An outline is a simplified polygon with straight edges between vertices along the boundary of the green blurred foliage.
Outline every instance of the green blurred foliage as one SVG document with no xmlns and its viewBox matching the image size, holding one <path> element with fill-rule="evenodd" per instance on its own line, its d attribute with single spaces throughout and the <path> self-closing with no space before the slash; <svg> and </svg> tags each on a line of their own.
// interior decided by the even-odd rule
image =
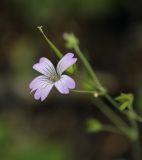
<svg viewBox="0 0 142 160">
<path fill-rule="evenodd" d="M 10 1 L 6 0 L 5 2 L 10 4 L 14 7 L 16 8 L 17 11 L 23 12 L 23 16 L 25 17 L 27 22 L 32 24 L 39 23 L 39 24 L 44 22 L 45 21 L 54 17 L 58 18 L 58 15 L 64 15 L 68 13 L 72 13 L 72 15 L 76 14 L 76 16 L 80 15 L 81 16 L 90 16 L 94 15 L 95 16 L 100 15 L 104 15 L 112 11 L 113 9 L 113 5 L 116 3 L 112 0 L 82 0 L 84 1 L 76 0 L 51 0 L 32 0 L 28 1 L 22 0 L 14 0 Z M 17 9 L 16 7 L 17 5 L 18 7 Z M 55 10 L 56 7 L 56 12 Z M 26 8 L 26 13 L 25 11 Z"/>
<path fill-rule="evenodd" d="M 2 157 L 6 155 L 7 153 L 8 146 L 11 144 L 12 140 L 12 139 L 9 128 L 8 129 L 7 123 L 3 122 L 5 121 L 0 120 L 0 157 Z"/>
<path fill-rule="evenodd" d="M 71 148 L 64 143 L 64 142 L 57 139 L 51 140 L 53 139 L 48 139 L 46 142 L 46 144 L 42 138 L 39 139 L 38 137 L 34 136 L 30 138 L 28 135 L 20 135 L 20 132 L 17 137 L 16 135 L 14 133 L 15 128 L 12 129 L 14 130 L 10 130 L 11 127 L 8 125 L 11 125 L 5 122 L 6 121 L 1 120 L 0 123 L 0 158 L 3 160 L 47 160 L 64 160 L 69 159 L 67 160 L 72 160 Z M 21 137 L 20 140 L 18 137 Z"/>
<path fill-rule="evenodd" d="M 33 64 L 34 64 L 36 59 L 37 59 L 39 52 L 40 54 L 39 47 L 33 39 L 25 35 L 24 35 L 16 41 L 15 45 L 13 45 L 10 49 L 9 54 L 10 52 L 10 58 L 9 56 L 11 67 L 12 73 L 11 77 L 10 81 L 11 79 L 12 86 L 16 93 L 22 96 L 23 97 L 27 98 L 29 97 L 28 92 L 29 94 L 29 90 L 28 87 L 29 81 L 33 79 L 34 73 L 32 69 Z"/>
<path fill-rule="evenodd" d="M 71 157 L 66 148 L 66 147 L 60 144 L 53 142 L 48 142 L 48 144 L 40 144 L 42 143 L 36 144 L 25 146 L 25 148 L 16 148 L 16 150 L 9 152 L 4 158 L 4 160 L 10 160 L 8 159 L 15 160 L 64 160 L 68 159 L 71 160 Z"/>
<path fill-rule="evenodd" d="M 96 119 L 89 119 L 87 122 L 87 131 L 90 132 L 94 132 L 92 133 L 96 132 L 95 133 L 102 131 L 103 127 L 102 123 L 98 120 Z"/>
</svg>

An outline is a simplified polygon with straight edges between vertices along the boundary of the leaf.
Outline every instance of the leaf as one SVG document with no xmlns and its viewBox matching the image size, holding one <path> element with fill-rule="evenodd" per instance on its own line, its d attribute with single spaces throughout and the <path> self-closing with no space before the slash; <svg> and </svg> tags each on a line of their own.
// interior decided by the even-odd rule
<svg viewBox="0 0 142 160">
<path fill-rule="evenodd" d="M 132 105 L 133 101 L 134 98 L 132 94 L 128 93 L 129 94 L 124 93 L 120 93 L 122 94 L 114 99 L 120 103 L 119 109 L 120 107 L 120 111 L 121 109 L 122 111 L 126 109 L 130 109 Z"/>
<path fill-rule="evenodd" d="M 119 106 L 120 110 L 122 110 L 122 111 L 126 109 L 129 105 L 129 102 L 127 101 L 123 103 L 121 103 L 123 104 Z"/>
</svg>

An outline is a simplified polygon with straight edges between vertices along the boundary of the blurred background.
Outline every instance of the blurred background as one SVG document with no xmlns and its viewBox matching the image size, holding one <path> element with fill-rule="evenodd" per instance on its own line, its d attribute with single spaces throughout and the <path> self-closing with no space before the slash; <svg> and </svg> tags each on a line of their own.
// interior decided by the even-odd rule
<svg viewBox="0 0 142 160">
<path fill-rule="evenodd" d="M 1 0 L 0 3 L 0 160 L 92 160 L 96 159 L 98 160 L 125 159 L 132 159 L 130 142 L 125 137 L 109 133 L 89 134 L 86 130 L 86 119 L 94 117 L 106 123 L 109 120 L 91 103 L 87 96 L 74 94 L 62 96 L 54 89 L 44 102 L 35 101 L 33 97 L 29 92 L 28 86 L 31 81 L 38 73 L 32 69 L 32 65 L 37 62 L 40 57 L 45 56 L 52 60 L 57 65 L 57 58 L 47 44 L 37 29 L 37 26 L 42 25 L 50 38 L 63 53 L 70 51 L 65 48 L 65 43 L 62 37 L 64 32 L 73 32 L 80 40 L 81 49 L 85 52 L 92 65 L 96 70 L 99 77 L 103 83 L 114 96 L 124 92 L 133 92 L 135 97 L 135 108 L 139 114 L 142 114 L 142 20 L 142 1 L 112 0 L 25 0 Z M 78 64 L 80 72 L 75 77 L 80 77 L 80 81 L 76 78 L 78 89 L 81 82 L 85 79 L 83 67 L 78 59 Z"/>
</svg>

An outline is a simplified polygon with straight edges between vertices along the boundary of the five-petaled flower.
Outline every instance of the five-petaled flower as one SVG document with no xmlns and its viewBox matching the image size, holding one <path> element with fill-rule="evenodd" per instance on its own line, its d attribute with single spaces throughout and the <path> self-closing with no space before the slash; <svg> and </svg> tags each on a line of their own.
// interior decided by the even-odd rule
<svg viewBox="0 0 142 160">
<path fill-rule="evenodd" d="M 62 94 L 67 94 L 69 93 L 69 89 L 74 89 L 75 87 L 75 81 L 70 77 L 66 75 L 63 75 L 61 74 L 77 61 L 77 58 L 72 57 L 75 55 L 72 53 L 67 53 L 66 55 L 62 57 L 62 59 L 58 62 L 57 67 L 55 70 L 54 66 L 50 60 L 44 57 L 40 58 L 39 63 L 37 63 L 33 65 L 33 69 L 34 69 L 42 74 L 34 79 L 30 84 L 29 87 L 31 90 L 31 92 L 35 91 L 34 98 L 37 100 L 41 99 L 41 101 L 45 100 L 45 98 L 46 98 L 53 87 L 54 86 L 56 87 L 58 91 Z"/>
</svg>

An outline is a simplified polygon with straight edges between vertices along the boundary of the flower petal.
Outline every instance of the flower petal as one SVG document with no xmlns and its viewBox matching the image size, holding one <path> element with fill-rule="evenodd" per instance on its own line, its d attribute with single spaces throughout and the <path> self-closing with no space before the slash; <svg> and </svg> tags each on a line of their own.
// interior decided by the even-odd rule
<svg viewBox="0 0 142 160">
<path fill-rule="evenodd" d="M 69 91 L 68 87 L 65 86 L 61 80 L 60 80 L 56 82 L 55 85 L 55 86 L 60 93 L 63 94 L 68 94 L 69 92 Z"/>
<path fill-rule="evenodd" d="M 53 86 L 53 84 L 50 84 L 46 86 L 47 87 L 37 89 L 34 96 L 35 99 L 38 100 L 41 98 L 41 101 L 45 100 L 46 96 L 47 97 L 51 90 Z"/>
<path fill-rule="evenodd" d="M 48 80 L 46 76 L 42 75 L 43 76 L 39 76 L 34 79 L 30 84 L 29 87 L 31 89 L 31 93 L 32 92 L 36 90 L 34 97 L 37 101 L 38 100 L 41 98 L 42 101 L 47 97 L 54 84 L 53 83 L 52 81 Z"/>
<path fill-rule="evenodd" d="M 75 82 L 71 77 L 66 75 L 62 75 L 61 77 L 63 82 L 64 80 L 64 84 L 70 89 L 74 89 L 75 87 Z"/>
<path fill-rule="evenodd" d="M 77 58 L 73 58 L 74 54 L 72 53 L 68 53 L 64 56 L 63 57 L 58 63 L 57 66 L 57 73 L 60 75 L 72 65 L 77 61 Z"/>
<path fill-rule="evenodd" d="M 40 57 L 39 63 L 37 63 L 33 65 L 33 69 L 34 69 L 43 74 L 50 77 L 52 75 L 56 73 L 54 66 L 50 60 L 44 57 L 42 57 L 41 59 Z"/>
<path fill-rule="evenodd" d="M 75 88 L 75 81 L 70 77 L 66 75 L 62 75 L 61 79 L 55 83 L 55 87 L 57 88 L 60 93 L 64 94 L 68 94 L 69 93 L 69 89 L 71 89 Z"/>
<path fill-rule="evenodd" d="M 34 98 L 37 100 L 39 100 L 41 96 L 41 94 L 40 90 L 36 90 L 35 95 L 34 93 Z"/>
<path fill-rule="evenodd" d="M 39 76 L 32 80 L 32 81 L 29 86 L 30 90 L 31 88 L 31 92 L 32 92 L 37 89 L 43 87 L 48 84 L 52 84 L 53 83 L 49 80 L 48 80 L 46 76 L 42 75 L 40 76 Z"/>
</svg>

